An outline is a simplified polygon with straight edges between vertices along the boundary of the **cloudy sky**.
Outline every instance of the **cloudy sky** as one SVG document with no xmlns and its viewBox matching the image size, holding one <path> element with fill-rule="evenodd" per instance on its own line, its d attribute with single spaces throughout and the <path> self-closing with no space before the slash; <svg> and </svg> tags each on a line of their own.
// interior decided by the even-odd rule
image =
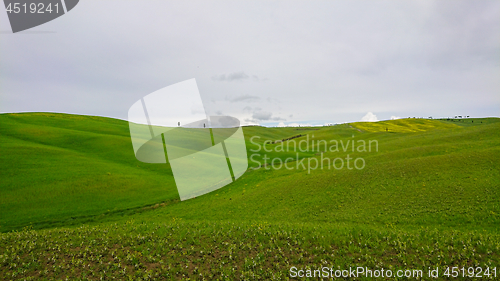
<svg viewBox="0 0 500 281">
<path fill-rule="evenodd" d="M 208 115 L 224 114 L 240 118 L 246 122 L 266 125 L 289 124 L 320 124 L 367 120 L 382 120 L 394 117 L 500 116 L 500 1 L 234 1 L 206 1 L 82 0 L 73 10 L 58 19 L 23 32 L 12 34 L 4 6 L 0 12 L 0 112 L 47 111 L 106 116 L 127 119 L 128 108 L 140 98 L 163 87 L 192 78 L 196 78 Z"/>
</svg>

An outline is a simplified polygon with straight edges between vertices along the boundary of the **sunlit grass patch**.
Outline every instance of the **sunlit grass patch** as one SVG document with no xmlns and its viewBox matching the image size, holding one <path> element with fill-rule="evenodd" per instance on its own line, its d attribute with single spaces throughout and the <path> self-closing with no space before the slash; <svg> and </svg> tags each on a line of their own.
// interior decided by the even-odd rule
<svg viewBox="0 0 500 281">
<path fill-rule="evenodd" d="M 404 133 L 425 131 L 439 129 L 444 129 L 459 128 L 460 126 L 454 124 L 446 123 L 437 120 L 421 119 L 398 119 L 396 120 L 392 120 L 376 122 L 358 122 L 352 123 L 352 126 L 364 131 L 369 132 L 399 132 Z"/>
</svg>

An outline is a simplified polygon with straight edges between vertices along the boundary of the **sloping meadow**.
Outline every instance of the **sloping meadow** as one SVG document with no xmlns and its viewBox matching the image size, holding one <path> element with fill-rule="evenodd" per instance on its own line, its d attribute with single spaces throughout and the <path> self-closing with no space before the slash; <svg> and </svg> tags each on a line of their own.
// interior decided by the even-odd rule
<svg viewBox="0 0 500 281">
<path fill-rule="evenodd" d="M 237 181 L 206 195 L 180 202 L 168 164 L 146 164 L 135 160 L 126 122 L 107 118 L 47 113 L 1 114 L 0 141 L 2 173 L 0 177 L 0 228 L 7 233 L 0 234 L 0 280 L 51 280 L 55 279 L 96 280 L 204 279 L 279 280 L 311 273 L 344 274 L 344 270 L 385 271 L 386 280 L 388 269 L 394 275 L 400 270 L 412 274 L 422 272 L 421 280 L 427 280 L 436 269 L 440 279 L 457 280 L 450 271 L 452 267 L 463 268 L 462 279 L 477 277 L 494 280 L 499 278 L 500 253 L 500 124 L 496 118 L 470 120 L 466 123 L 438 120 L 407 119 L 372 123 L 357 123 L 315 128 L 278 128 L 244 127 L 249 161 L 249 170 Z M 372 280 L 361 273 L 356 279 Z M 371 150 L 361 145 L 373 143 Z"/>
</svg>

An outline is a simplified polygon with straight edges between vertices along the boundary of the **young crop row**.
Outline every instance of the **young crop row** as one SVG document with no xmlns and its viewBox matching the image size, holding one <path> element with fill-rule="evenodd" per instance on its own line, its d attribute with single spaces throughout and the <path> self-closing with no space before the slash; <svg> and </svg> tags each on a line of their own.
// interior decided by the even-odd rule
<svg viewBox="0 0 500 281">
<path fill-rule="evenodd" d="M 178 220 L 164 223 L 144 223 L 131 221 L 120 223 L 34 231 L 27 229 L 17 232 L 0 234 L 0 280 L 150 280 L 173 279 L 210 280 L 220 279 L 243 280 L 280 280 L 288 278 L 292 266 L 300 268 L 312 268 L 325 267 L 343 269 L 352 266 L 361 266 L 374 269 L 421 269 L 425 271 L 431 267 L 464 266 L 499 267 L 500 237 L 486 232 L 474 232 L 442 231 L 425 229 L 409 232 L 389 230 L 346 229 L 328 225 L 321 226 L 259 223 L 203 222 L 182 222 Z"/>
</svg>

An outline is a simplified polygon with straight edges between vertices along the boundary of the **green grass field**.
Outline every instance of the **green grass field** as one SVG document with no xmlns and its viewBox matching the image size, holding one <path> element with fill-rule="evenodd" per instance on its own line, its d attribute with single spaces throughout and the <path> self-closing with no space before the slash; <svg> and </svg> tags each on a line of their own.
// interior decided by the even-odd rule
<svg viewBox="0 0 500 281">
<path fill-rule="evenodd" d="M 107 118 L 53 113 L 0 114 L 0 232 L 0 280 L 96 280 L 107 279 L 130 280 L 171 279 L 211 280 L 218 279 L 268 280 L 289 278 L 291 266 L 303 269 L 366 267 L 372 269 L 423 270 L 423 278 L 386 278 L 390 280 L 428 280 L 427 271 L 439 267 L 439 280 L 468 280 L 472 277 L 454 278 L 443 274 L 448 267 L 473 267 L 477 276 L 480 267 L 482 279 L 500 280 L 500 122 L 498 118 L 472 118 L 459 121 L 416 119 L 352 123 L 327 127 L 297 128 L 243 127 L 249 156 L 249 169 L 240 179 L 214 192 L 186 201 L 180 201 L 169 164 L 144 164 L 135 158 L 126 121 Z M 275 143 L 265 145 L 268 151 L 253 152 L 267 140 Z M 302 142 L 307 151 L 289 144 Z M 298 135 L 303 135 L 287 142 L 274 142 Z M 345 165 L 339 169 L 341 159 Z"/>
</svg>

